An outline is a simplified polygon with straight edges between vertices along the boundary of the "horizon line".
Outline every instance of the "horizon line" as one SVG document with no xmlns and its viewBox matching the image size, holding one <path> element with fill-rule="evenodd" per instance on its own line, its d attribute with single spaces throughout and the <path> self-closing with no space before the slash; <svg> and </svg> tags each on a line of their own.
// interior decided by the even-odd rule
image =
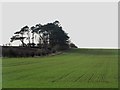
<svg viewBox="0 0 120 90">
<path fill-rule="evenodd" d="M 120 47 L 77 47 L 80 49 L 120 49 Z M 16 45 L 12 45 L 14 46 L 10 46 L 11 47 L 20 47 Z M 0 46 L 4 46 L 2 45 L 0 45 Z M 5 46 L 8 47 L 9 47 L 9 46 Z"/>
</svg>

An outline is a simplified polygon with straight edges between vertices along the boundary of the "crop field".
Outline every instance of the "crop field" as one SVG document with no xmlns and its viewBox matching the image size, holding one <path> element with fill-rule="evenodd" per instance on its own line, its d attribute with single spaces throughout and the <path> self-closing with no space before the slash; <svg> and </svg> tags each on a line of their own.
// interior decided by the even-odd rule
<svg viewBox="0 0 120 90">
<path fill-rule="evenodd" d="M 2 59 L 3 67 L 2 65 L 3 73 L 3 80 L 2 82 L 3 88 L 117 88 L 118 86 L 118 54 L 117 50 L 108 49 L 72 49 L 74 50 L 67 51 L 61 54 L 57 55 L 46 56 L 42 57 L 16 58 L 4 58 Z"/>
</svg>

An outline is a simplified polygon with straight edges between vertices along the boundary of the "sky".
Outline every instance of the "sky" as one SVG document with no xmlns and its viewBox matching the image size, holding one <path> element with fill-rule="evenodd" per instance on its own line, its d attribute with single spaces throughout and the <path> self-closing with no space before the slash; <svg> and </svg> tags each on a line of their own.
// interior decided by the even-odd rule
<svg viewBox="0 0 120 90">
<path fill-rule="evenodd" d="M 14 33 L 15 32 L 20 30 L 23 26 L 27 25 L 30 27 L 39 23 L 44 24 L 48 23 L 53 22 L 56 20 L 58 20 L 63 28 L 64 31 L 67 32 L 70 37 L 70 40 L 74 43 L 80 48 L 117 48 L 118 44 L 118 10 L 117 3 L 115 2 L 15 2 L 7 2 L 2 4 L 2 42 L 0 42 L 0 44 L 4 44 L 9 43 L 10 39 Z M 13 45 L 19 45 L 18 42 L 14 42 Z"/>
</svg>

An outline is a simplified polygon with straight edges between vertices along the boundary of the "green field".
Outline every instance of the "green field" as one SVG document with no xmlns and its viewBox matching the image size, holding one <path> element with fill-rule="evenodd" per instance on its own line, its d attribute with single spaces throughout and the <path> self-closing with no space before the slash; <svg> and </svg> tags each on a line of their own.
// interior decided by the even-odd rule
<svg viewBox="0 0 120 90">
<path fill-rule="evenodd" d="M 118 86 L 118 55 L 117 50 L 113 50 L 97 49 L 74 49 L 70 51 L 67 51 L 59 55 L 42 57 L 26 58 L 4 58 L 2 59 L 3 67 L 3 88 L 117 88 Z"/>
</svg>

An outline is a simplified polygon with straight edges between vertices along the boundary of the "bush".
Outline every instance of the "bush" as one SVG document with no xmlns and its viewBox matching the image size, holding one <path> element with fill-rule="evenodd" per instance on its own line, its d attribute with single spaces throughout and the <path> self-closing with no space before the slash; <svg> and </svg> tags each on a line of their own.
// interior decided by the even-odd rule
<svg viewBox="0 0 120 90">
<path fill-rule="evenodd" d="M 70 43 L 69 47 L 72 48 L 78 48 L 74 43 Z"/>
</svg>

